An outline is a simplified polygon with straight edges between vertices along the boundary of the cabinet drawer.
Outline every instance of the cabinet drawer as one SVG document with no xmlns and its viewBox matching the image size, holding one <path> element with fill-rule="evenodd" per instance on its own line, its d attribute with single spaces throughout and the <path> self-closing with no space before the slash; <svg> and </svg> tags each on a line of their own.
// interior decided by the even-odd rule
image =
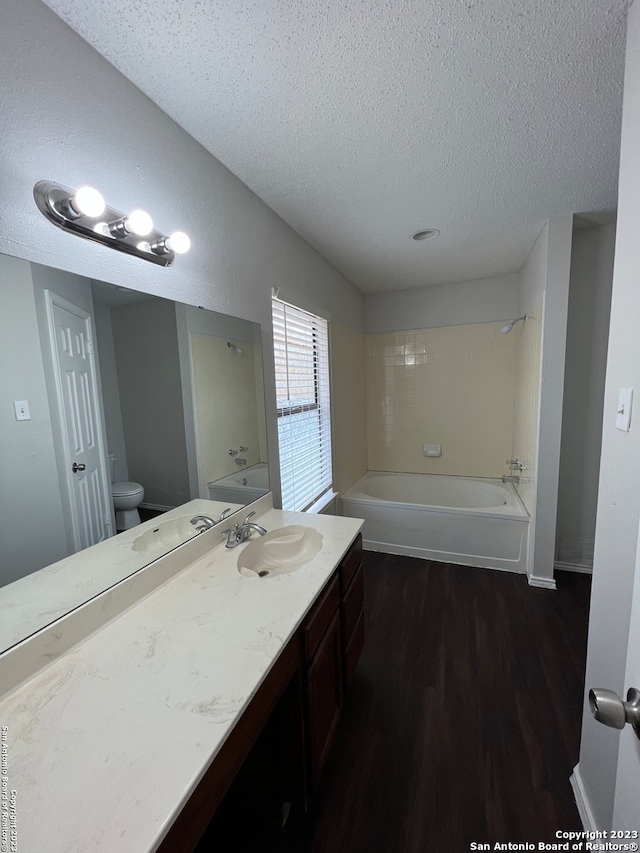
<svg viewBox="0 0 640 853">
<path fill-rule="evenodd" d="M 364 587 L 364 572 L 361 564 L 357 570 L 342 602 L 342 625 L 344 641 L 345 645 L 349 645 L 354 629 L 363 609 Z"/>
<path fill-rule="evenodd" d="M 310 662 L 318 647 L 324 634 L 337 610 L 340 602 L 338 577 L 335 576 L 315 606 L 312 613 L 307 619 L 304 625 L 304 633 L 306 660 Z"/>
<path fill-rule="evenodd" d="M 360 533 L 343 559 L 340 568 L 341 585 L 342 595 L 347 591 L 352 580 L 358 568 L 362 562 L 362 535 Z"/>
<path fill-rule="evenodd" d="M 365 637 L 364 615 L 362 612 L 357 622 L 349 643 L 344 652 L 344 659 L 343 663 L 345 686 L 350 683 L 353 677 L 364 646 Z"/>
</svg>

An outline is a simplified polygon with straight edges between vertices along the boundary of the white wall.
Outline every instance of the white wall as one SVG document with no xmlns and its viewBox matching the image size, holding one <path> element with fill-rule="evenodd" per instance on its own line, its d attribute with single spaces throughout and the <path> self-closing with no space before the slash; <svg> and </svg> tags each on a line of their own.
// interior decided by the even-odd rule
<svg viewBox="0 0 640 853">
<path fill-rule="evenodd" d="M 640 394 L 640 307 L 638 223 L 640 219 L 640 162 L 637 157 L 640 146 L 640 6 L 636 3 L 629 10 L 619 185 L 619 198 L 605 394 L 593 576 L 585 689 L 604 686 L 625 696 L 627 687 L 640 685 L 624 685 L 624 676 L 629 636 L 630 609 L 637 547 L 640 511 L 640 422 L 637 405 L 630 433 L 615 429 L 618 391 L 622 387 L 632 387 Z M 579 769 L 579 777 L 597 826 L 608 830 L 612 824 L 614 791 L 620 734 L 598 723 L 591 717 L 585 691 L 585 699 Z M 632 642 L 637 656 L 638 638 L 633 636 Z"/>
<path fill-rule="evenodd" d="M 535 585 L 554 588 L 554 557 L 559 471 L 564 365 L 571 251 L 572 216 L 553 219 L 545 225 L 521 271 L 521 293 L 519 313 L 527 315 L 519 358 L 521 362 L 519 371 L 520 395 L 516 391 L 516 430 L 514 434 L 513 454 L 527 465 L 519 491 L 531 515 L 528 561 L 529 582 Z M 523 357 L 528 363 L 525 371 L 522 366 Z M 536 349 L 540 354 L 539 364 L 536 357 Z M 539 371 L 539 385 L 535 389 Z M 537 419 L 537 430 L 533 429 Z"/>
<path fill-rule="evenodd" d="M 0 251 L 108 281 L 262 323 L 264 337 L 269 446 L 272 473 L 276 473 L 277 445 L 270 308 L 271 288 L 277 286 L 330 312 L 337 320 L 357 331 L 362 331 L 363 297 L 351 284 L 243 184 L 52 13 L 40 0 L 22 0 L 5 4 L 0 35 L 0 108 L 5 130 L 0 161 L 0 222 Z M 179 226 L 190 234 L 193 249 L 166 270 L 67 234 L 52 226 L 36 208 L 32 195 L 34 183 L 48 177 L 73 188 L 87 182 L 101 189 L 109 204 L 124 211 L 138 206 L 148 209 L 158 226 L 168 232 Z"/>
<path fill-rule="evenodd" d="M 573 233 L 564 384 L 564 392 L 556 541 L 556 559 L 559 564 L 576 565 L 584 569 L 591 569 L 593 561 L 606 366 L 615 240 L 615 225 L 575 229 Z"/>
<path fill-rule="evenodd" d="M 546 281 L 542 335 L 541 389 L 540 396 L 536 509 L 535 539 L 531 564 L 530 583 L 553 586 L 558 485 L 559 475 L 564 369 L 573 216 L 567 216 L 549 220 Z"/>
<path fill-rule="evenodd" d="M 519 275 L 515 274 L 402 291 L 367 294 L 365 298 L 365 329 L 366 333 L 420 329 L 515 319 L 518 315 L 520 282 Z"/>
<path fill-rule="evenodd" d="M 513 329 L 512 334 L 519 328 L 516 355 L 516 388 L 514 402 L 514 431 L 511 458 L 521 460 L 526 467 L 517 489 L 532 519 L 529 535 L 529 554 L 533 552 L 535 505 L 537 477 L 539 410 L 541 371 L 542 325 L 546 279 L 548 236 L 548 225 L 545 225 L 535 242 L 520 272 L 521 280 L 521 289 L 518 313 L 522 316 L 526 315 L 526 321 Z"/>
<path fill-rule="evenodd" d="M 518 490 L 531 516 L 528 550 L 528 570 L 530 584 L 553 588 L 555 539 L 559 469 L 564 367 L 571 250 L 572 216 L 553 219 L 545 224 L 520 272 L 521 282 L 519 314 L 528 316 L 519 340 L 515 404 L 515 425 L 512 457 L 521 459 L 526 466 Z"/>
</svg>

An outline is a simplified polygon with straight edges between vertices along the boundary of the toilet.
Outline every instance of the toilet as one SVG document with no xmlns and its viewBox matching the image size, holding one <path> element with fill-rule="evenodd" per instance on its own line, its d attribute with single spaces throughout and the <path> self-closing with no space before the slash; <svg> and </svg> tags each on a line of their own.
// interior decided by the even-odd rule
<svg viewBox="0 0 640 853">
<path fill-rule="evenodd" d="M 144 498 L 144 489 L 141 484 L 134 482 L 114 482 L 116 454 L 109 452 L 109 458 L 111 474 L 113 504 L 116 512 L 116 527 L 117 531 L 127 530 L 141 523 L 140 515 L 137 508 Z"/>
</svg>

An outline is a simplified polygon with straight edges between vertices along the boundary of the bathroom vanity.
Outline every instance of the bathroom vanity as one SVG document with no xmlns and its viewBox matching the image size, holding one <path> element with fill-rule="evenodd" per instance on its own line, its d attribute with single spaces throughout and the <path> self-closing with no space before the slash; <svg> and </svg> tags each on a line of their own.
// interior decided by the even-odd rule
<svg viewBox="0 0 640 853">
<path fill-rule="evenodd" d="M 305 805 L 321 775 L 338 722 L 345 688 L 353 674 L 363 643 L 361 539 L 359 520 L 272 510 L 269 496 L 256 503 L 258 522 L 270 531 L 290 525 L 306 525 L 322 536 L 322 550 L 293 573 L 260 578 L 243 576 L 238 569 L 239 557 L 250 542 L 227 550 L 223 533 L 212 527 L 123 582 L 117 612 L 105 625 L 74 613 L 50 627 L 46 653 L 39 644 L 41 668 L 34 665 L 38 652 L 20 656 L 34 668 L 25 681 L 0 699 L 0 725 L 6 726 L 8 788 L 15 793 L 19 853 L 47 851 L 192 851 L 228 788 L 255 745 L 259 747 L 272 721 L 286 719 L 286 784 L 293 797 Z M 139 601 L 141 576 L 154 577 L 162 584 Z M 86 634 L 70 648 L 63 634 L 74 634 L 82 617 Z M 0 673 L 11 670 L 11 662 L 0 660 Z M 242 521 L 244 510 L 229 521 Z M 116 606 L 105 599 L 102 610 Z"/>
</svg>

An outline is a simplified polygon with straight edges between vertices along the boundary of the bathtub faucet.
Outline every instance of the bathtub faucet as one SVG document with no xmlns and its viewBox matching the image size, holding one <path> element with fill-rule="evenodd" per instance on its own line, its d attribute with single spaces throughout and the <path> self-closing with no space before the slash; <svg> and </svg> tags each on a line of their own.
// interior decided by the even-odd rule
<svg viewBox="0 0 640 853">
<path fill-rule="evenodd" d="M 501 480 L 503 483 L 507 483 L 520 484 L 520 477 L 515 475 L 502 475 Z"/>
</svg>

